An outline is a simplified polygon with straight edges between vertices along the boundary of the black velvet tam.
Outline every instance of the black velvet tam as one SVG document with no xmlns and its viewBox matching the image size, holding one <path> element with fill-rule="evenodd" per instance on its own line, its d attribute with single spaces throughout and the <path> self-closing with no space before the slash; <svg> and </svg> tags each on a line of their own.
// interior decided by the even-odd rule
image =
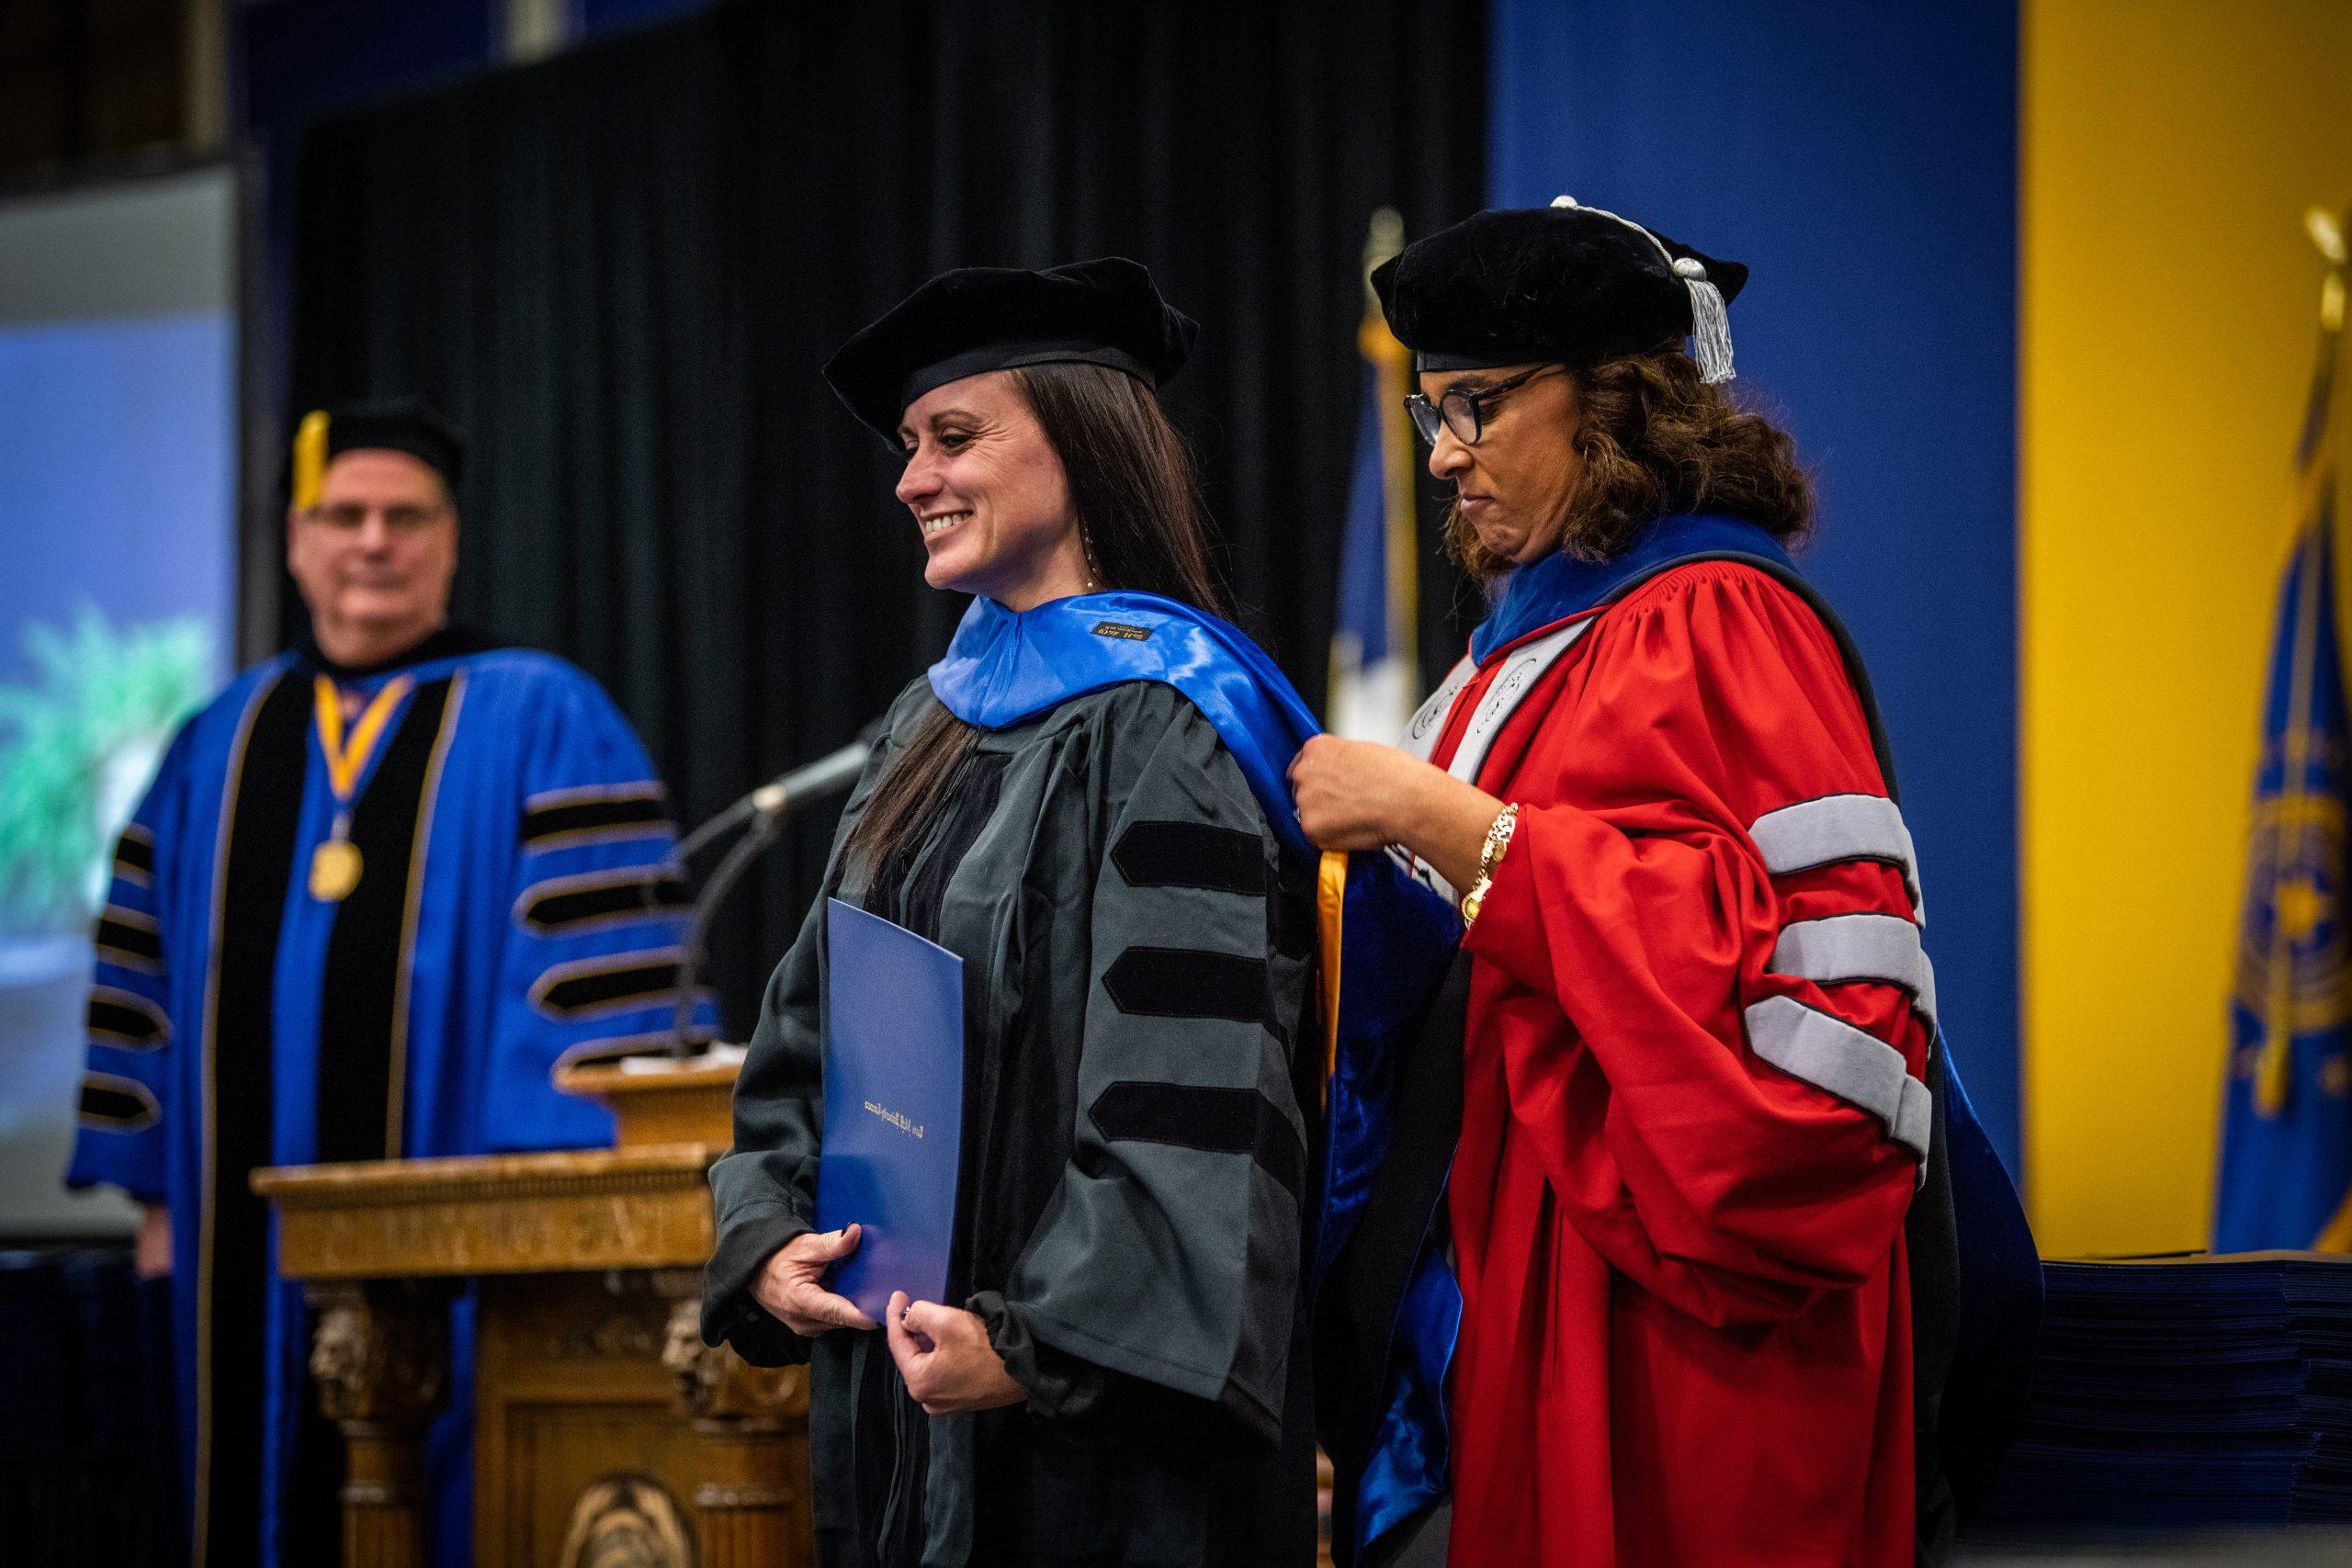
<svg viewBox="0 0 2352 1568">
<path fill-rule="evenodd" d="M 327 408 L 326 459 L 361 449 L 388 449 L 406 453 L 436 471 L 453 494 L 461 482 L 466 453 L 463 440 L 435 408 L 411 396 L 341 403 Z"/>
<path fill-rule="evenodd" d="M 1561 363 L 1579 367 L 1673 344 L 1694 332 L 1693 283 L 1712 283 L 1725 303 L 1737 295 L 1748 274 L 1739 263 L 1717 260 L 1601 209 L 1557 204 L 1545 209 L 1487 210 L 1409 245 L 1374 272 L 1371 279 L 1393 333 L 1416 354 L 1419 370 L 1461 370 L 1527 363 Z"/>
<path fill-rule="evenodd" d="M 902 411 L 930 391 L 956 380 L 994 370 L 1053 363 L 1090 363 L 1119 369 L 1154 387 L 1176 374 L 1189 358 L 1198 324 L 1163 300 L 1145 266 L 1124 257 L 1102 257 L 1037 271 L 974 267 L 942 273 L 848 341 L 823 368 L 826 379 L 854 415 L 896 448 Z"/>
</svg>

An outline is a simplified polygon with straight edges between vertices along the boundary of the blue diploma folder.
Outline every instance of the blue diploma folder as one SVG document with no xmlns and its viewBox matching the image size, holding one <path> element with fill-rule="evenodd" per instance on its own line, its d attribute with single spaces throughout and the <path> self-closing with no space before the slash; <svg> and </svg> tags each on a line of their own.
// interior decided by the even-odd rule
<svg viewBox="0 0 2352 1568">
<path fill-rule="evenodd" d="M 827 900 L 828 978 L 822 1143 L 818 1177 L 818 1228 L 829 1232 L 855 1222 L 863 1227 L 860 1248 L 834 1269 L 831 1289 L 879 1323 L 893 1291 L 934 1303 L 944 1299 L 958 1181 L 964 1068 L 962 959 L 957 955 L 888 920 L 836 898 Z"/>
</svg>

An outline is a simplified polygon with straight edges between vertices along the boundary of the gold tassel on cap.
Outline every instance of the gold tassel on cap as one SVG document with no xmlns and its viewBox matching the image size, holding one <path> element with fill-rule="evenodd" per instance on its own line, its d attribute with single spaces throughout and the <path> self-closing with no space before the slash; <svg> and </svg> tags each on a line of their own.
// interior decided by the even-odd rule
<svg viewBox="0 0 2352 1568">
<path fill-rule="evenodd" d="M 329 419 L 323 409 L 308 413 L 300 423 L 293 446 L 292 470 L 292 503 L 297 510 L 307 510 L 317 505 L 322 493 L 328 454 Z"/>
</svg>

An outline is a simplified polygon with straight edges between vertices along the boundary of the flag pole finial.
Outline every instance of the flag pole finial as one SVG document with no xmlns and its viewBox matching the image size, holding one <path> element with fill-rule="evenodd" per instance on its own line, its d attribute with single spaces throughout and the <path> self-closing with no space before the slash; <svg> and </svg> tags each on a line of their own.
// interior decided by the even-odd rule
<svg viewBox="0 0 2352 1568">
<path fill-rule="evenodd" d="M 2305 213 L 2305 225 L 2308 233 L 2332 266 L 2341 268 L 2347 264 L 2347 253 L 2343 226 L 2337 216 L 2318 206 L 2312 206 Z"/>
<path fill-rule="evenodd" d="M 1404 220 L 1396 209 L 1384 206 L 1374 210 L 1369 220 L 1366 241 L 1363 253 L 1362 268 L 1368 292 L 1370 288 L 1370 275 L 1378 265 L 1400 254 L 1404 243 Z"/>
<path fill-rule="evenodd" d="M 2319 206 L 2309 207 L 2304 217 L 2305 230 L 2328 264 L 2328 271 L 2323 282 L 2322 316 L 2324 329 L 2332 333 L 2340 331 L 2344 324 L 2346 296 L 2345 272 L 2352 254 L 2347 249 L 2346 235 L 2346 220 Z"/>
</svg>

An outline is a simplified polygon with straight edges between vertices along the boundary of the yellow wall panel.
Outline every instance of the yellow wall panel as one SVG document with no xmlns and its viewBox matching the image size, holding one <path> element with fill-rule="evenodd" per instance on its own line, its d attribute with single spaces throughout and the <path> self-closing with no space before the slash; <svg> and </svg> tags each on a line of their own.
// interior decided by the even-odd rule
<svg viewBox="0 0 2352 1568">
<path fill-rule="evenodd" d="M 2202 1246 L 2210 1216 L 2233 947 L 2270 616 L 2283 555 L 2290 464 L 2313 343 L 2320 266 L 2301 223 L 2306 206 L 2352 197 L 2352 5 L 2344 0 L 2025 0 L 2020 11 L 2020 713 L 2024 1107 L 2030 1204 L 2045 1254 L 2156 1250 Z"/>
</svg>

